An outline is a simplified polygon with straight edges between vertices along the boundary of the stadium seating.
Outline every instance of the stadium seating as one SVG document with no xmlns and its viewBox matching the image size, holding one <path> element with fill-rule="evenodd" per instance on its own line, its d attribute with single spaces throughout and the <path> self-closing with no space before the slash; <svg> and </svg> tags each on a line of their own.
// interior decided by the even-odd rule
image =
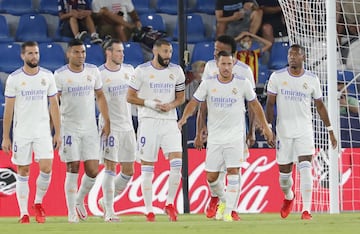
<svg viewBox="0 0 360 234">
<path fill-rule="evenodd" d="M 13 42 L 14 40 L 10 35 L 9 31 L 9 27 L 6 18 L 2 15 L 0 15 L 0 43 L 9 42 Z"/>
<path fill-rule="evenodd" d="M 156 7 L 157 12 L 168 14 L 170 14 L 174 15 L 178 13 L 177 4 L 177 0 L 157 0 Z"/>
<path fill-rule="evenodd" d="M 140 14 L 144 14 L 155 13 L 155 9 L 151 7 L 151 0 L 135 0 L 131 1 L 133 2 L 136 12 L 140 15 Z"/>
<path fill-rule="evenodd" d="M 285 42 L 275 42 L 272 47 L 269 61 L 268 66 L 270 70 L 275 70 L 280 69 L 286 67 L 288 63 L 287 59 L 287 55 L 289 47 L 289 43 Z"/>
<path fill-rule="evenodd" d="M 150 26 L 154 29 L 156 30 L 165 32 L 166 30 L 165 24 L 164 20 L 161 15 L 157 14 L 151 14 L 147 13 L 149 14 L 144 14 L 140 15 L 140 20 L 143 26 Z"/>
<path fill-rule="evenodd" d="M 199 14 L 188 14 L 186 17 L 187 21 L 186 26 L 187 33 L 186 34 L 186 38 L 188 43 L 195 43 L 199 42 L 206 41 L 205 32 L 205 27 L 201 17 Z M 174 32 L 173 37 L 174 40 L 178 40 L 178 29 L 178 24 L 177 22 L 175 28 Z"/>
<path fill-rule="evenodd" d="M 53 40 L 52 39 L 48 37 L 48 28 L 47 23 L 44 16 L 43 16 L 39 14 L 24 14 L 26 15 L 21 15 L 15 37 L 16 41 L 37 41 L 38 43 L 43 42 L 50 42 Z"/>
<path fill-rule="evenodd" d="M 0 72 L 11 73 L 23 65 L 23 62 L 20 56 L 21 49 L 19 44 L 7 43 L 1 43 L 0 46 Z"/>
<path fill-rule="evenodd" d="M 171 59 L 171 63 L 179 64 L 179 46 L 177 42 L 171 42 L 173 51 Z"/>
<path fill-rule="evenodd" d="M 259 71 L 258 74 L 258 83 L 265 84 L 268 80 L 271 74 L 271 73 L 267 66 L 265 65 L 263 65 L 259 64 L 258 71 Z"/>
<path fill-rule="evenodd" d="M 193 49 L 191 59 L 191 64 L 199 60 L 208 61 L 214 59 L 214 42 L 199 42 L 197 43 L 196 43 Z"/>
<path fill-rule="evenodd" d="M 214 15 L 215 13 L 215 4 L 216 0 L 196 0 L 195 11 L 196 12 L 204 13 Z"/>
<path fill-rule="evenodd" d="M 102 65 L 105 61 L 105 57 L 104 52 L 101 46 L 97 44 L 87 44 L 85 45 L 86 49 L 86 58 L 85 62 L 88 63 L 98 66 Z"/>
<path fill-rule="evenodd" d="M 33 13 L 36 11 L 33 9 L 32 0 L 3 0 L 1 1 L 0 2 L 0 8 L 6 13 L 19 16 L 25 14 Z"/>
<path fill-rule="evenodd" d="M 337 80 L 340 81 L 347 83 L 351 82 L 347 89 L 348 89 L 348 94 L 351 95 L 355 95 L 356 93 L 356 85 L 355 81 L 352 81 L 354 77 L 354 73 L 351 71 L 346 70 L 342 71 L 343 70 L 338 70 L 337 73 Z"/>
<path fill-rule="evenodd" d="M 58 14 L 58 0 L 40 0 L 39 11 L 41 13 L 55 15 L 57 16 Z"/>
<path fill-rule="evenodd" d="M 54 71 L 58 68 L 66 64 L 65 54 L 63 49 L 61 45 L 60 44 L 52 43 L 40 43 L 39 45 L 40 59 L 40 65 L 45 68 L 50 69 L 48 70 Z"/>
<path fill-rule="evenodd" d="M 139 43 L 135 42 L 127 42 L 129 43 L 124 43 L 124 63 L 130 64 L 134 66 L 135 67 L 140 64 L 143 63 L 144 63 L 144 55 L 142 51 L 142 49 Z"/>
</svg>

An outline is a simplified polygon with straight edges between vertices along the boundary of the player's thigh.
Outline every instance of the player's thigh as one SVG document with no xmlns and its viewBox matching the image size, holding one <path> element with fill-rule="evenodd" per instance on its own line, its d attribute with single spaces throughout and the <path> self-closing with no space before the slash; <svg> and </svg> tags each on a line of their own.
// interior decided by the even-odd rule
<svg viewBox="0 0 360 234">
<path fill-rule="evenodd" d="M 158 159 L 158 153 L 160 145 L 159 135 L 158 122 L 154 119 L 149 118 L 145 118 L 140 120 L 139 119 L 139 124 L 137 134 L 137 149 L 136 156 L 138 160 L 141 160 L 149 162 L 156 162 Z"/>
<path fill-rule="evenodd" d="M 217 144 L 209 144 L 208 142 L 207 146 L 205 164 L 205 171 L 210 172 L 216 172 L 223 171 L 224 169 L 225 163 L 224 156 L 223 151 L 224 153 L 224 149 L 223 145 Z"/>
<path fill-rule="evenodd" d="M 278 164 L 283 165 L 287 164 L 292 163 L 297 160 L 296 159 L 294 153 L 294 147 L 293 149 L 294 143 L 294 139 L 292 138 L 288 138 L 277 136 L 276 143 L 276 159 Z"/>
<path fill-rule="evenodd" d="M 245 161 L 244 148 L 244 141 L 245 140 L 242 139 L 226 144 L 223 151 L 224 159 L 226 168 L 240 168 L 241 164 Z"/>
<path fill-rule="evenodd" d="M 32 139 L 26 139 L 22 138 L 14 137 L 13 141 L 12 150 L 12 155 L 11 160 L 13 164 L 22 166 L 29 165 L 32 163 Z"/>
<path fill-rule="evenodd" d="M 163 120 L 161 126 L 161 133 L 162 133 L 160 137 L 161 138 L 160 147 L 161 147 L 165 157 L 168 158 L 169 154 L 169 153 L 176 152 L 182 152 L 182 138 L 181 133 L 178 127 L 176 120 Z"/>
<path fill-rule="evenodd" d="M 294 139 L 294 149 L 296 157 L 301 156 L 313 155 L 315 152 L 314 138 L 313 134 L 308 134 L 301 137 Z"/>
</svg>

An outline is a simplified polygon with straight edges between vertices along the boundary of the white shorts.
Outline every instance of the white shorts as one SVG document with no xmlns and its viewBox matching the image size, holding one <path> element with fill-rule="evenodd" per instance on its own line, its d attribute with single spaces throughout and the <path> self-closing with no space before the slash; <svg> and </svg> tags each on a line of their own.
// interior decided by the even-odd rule
<svg viewBox="0 0 360 234">
<path fill-rule="evenodd" d="M 101 157 L 114 162 L 135 162 L 136 143 L 136 139 L 135 134 L 133 129 L 129 131 L 125 131 L 111 132 L 107 139 L 103 139 L 101 142 Z"/>
<path fill-rule="evenodd" d="M 178 129 L 177 120 L 160 119 L 144 118 L 139 121 L 137 137 L 137 158 L 148 162 L 156 162 L 157 160 L 159 148 L 161 148 L 165 157 L 167 158 L 169 153 L 176 152 L 182 152 L 182 139 L 180 130 Z"/>
<path fill-rule="evenodd" d="M 240 168 L 242 163 L 245 161 L 243 138 L 241 140 L 225 144 L 207 144 L 206 158 L 205 163 L 205 171 L 211 172 L 215 172 L 222 171 L 226 168 Z"/>
<path fill-rule="evenodd" d="M 23 166 L 32 164 L 32 154 L 34 151 L 34 159 L 37 163 L 41 159 L 54 159 L 54 154 L 52 142 L 52 136 L 48 137 L 39 138 L 31 139 L 27 139 L 19 137 L 15 137 L 13 142 L 12 149 L 12 156 L 11 160 L 13 164 Z"/>
<path fill-rule="evenodd" d="M 100 139 L 97 131 L 86 133 L 76 133 L 72 131 L 66 130 L 62 130 L 62 144 L 59 151 L 60 157 L 63 162 L 85 161 L 90 160 L 99 160 L 100 144 Z"/>
<path fill-rule="evenodd" d="M 297 162 L 299 156 L 306 156 L 315 154 L 314 138 L 313 134 L 308 134 L 298 138 L 289 138 L 281 137 L 277 136 L 276 147 L 276 155 L 277 163 L 281 165 L 291 164 L 289 163 Z"/>
</svg>

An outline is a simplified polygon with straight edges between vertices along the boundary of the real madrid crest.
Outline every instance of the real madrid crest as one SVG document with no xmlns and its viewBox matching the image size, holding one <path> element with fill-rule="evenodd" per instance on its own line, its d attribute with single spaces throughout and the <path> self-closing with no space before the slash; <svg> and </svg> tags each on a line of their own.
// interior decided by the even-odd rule
<svg viewBox="0 0 360 234">
<path fill-rule="evenodd" d="M 171 80 L 175 80 L 173 79 L 175 78 L 173 74 L 170 74 L 169 77 Z"/>
<path fill-rule="evenodd" d="M 235 88 L 234 89 L 233 87 L 232 92 L 235 96 L 238 92 L 239 91 Z"/>
<path fill-rule="evenodd" d="M 303 86 L 304 89 L 308 89 L 308 84 L 306 83 L 304 83 Z"/>
<path fill-rule="evenodd" d="M 44 87 L 46 84 L 46 83 L 45 79 L 43 79 L 42 78 L 41 83 Z"/>
<path fill-rule="evenodd" d="M 105 151 L 106 154 L 109 154 L 110 152 L 109 148 L 106 148 Z"/>
<path fill-rule="evenodd" d="M 91 76 L 87 76 L 87 79 L 90 83 L 92 80 Z"/>
</svg>

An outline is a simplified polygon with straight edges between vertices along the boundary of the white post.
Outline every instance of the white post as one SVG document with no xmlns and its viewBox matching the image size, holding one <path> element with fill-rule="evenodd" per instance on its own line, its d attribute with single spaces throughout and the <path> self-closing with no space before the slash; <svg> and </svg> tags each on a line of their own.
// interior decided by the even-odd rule
<svg viewBox="0 0 360 234">
<path fill-rule="evenodd" d="M 339 213 L 339 173 L 338 160 L 339 150 L 338 148 L 341 147 L 340 141 L 339 126 L 339 105 L 337 97 L 337 61 L 336 40 L 337 36 L 336 27 L 336 1 L 332 0 L 326 0 L 326 9 L 327 14 L 326 18 L 327 26 L 326 24 L 327 40 L 327 57 L 328 101 L 328 107 L 329 117 L 334 130 L 335 135 L 339 143 L 339 147 L 336 149 L 332 149 L 331 143 L 329 139 L 329 158 L 330 162 L 329 171 L 329 178 L 330 200 L 330 214 Z"/>
</svg>

